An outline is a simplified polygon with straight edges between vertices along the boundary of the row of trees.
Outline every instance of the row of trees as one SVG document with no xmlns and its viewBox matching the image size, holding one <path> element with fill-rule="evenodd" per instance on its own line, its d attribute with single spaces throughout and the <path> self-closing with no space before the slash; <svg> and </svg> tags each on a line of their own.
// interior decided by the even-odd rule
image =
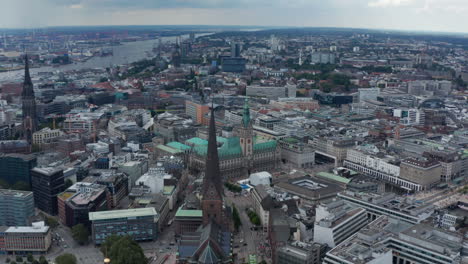
<svg viewBox="0 0 468 264">
<path fill-rule="evenodd" d="M 247 214 L 252 224 L 256 225 L 257 226 L 261 225 L 261 221 L 259 216 L 252 210 L 248 209 L 245 210 L 247 210 Z"/>
<path fill-rule="evenodd" d="M 13 260 L 8 257 L 6 259 L 6 263 L 11 264 L 29 263 L 34 264 L 48 264 L 48 263 L 47 259 L 43 256 L 40 256 L 39 259 L 35 259 L 33 255 L 32 254 L 28 254 L 24 261 L 22 256 L 15 256 L 17 257 Z M 75 263 L 58 263 L 57 261 L 57 264 L 77 264 Z"/>
</svg>

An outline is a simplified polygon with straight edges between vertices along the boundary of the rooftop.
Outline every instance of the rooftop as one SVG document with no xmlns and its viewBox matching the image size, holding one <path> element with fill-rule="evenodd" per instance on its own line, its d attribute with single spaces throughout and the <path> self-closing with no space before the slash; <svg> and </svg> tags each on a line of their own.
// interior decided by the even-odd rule
<svg viewBox="0 0 468 264">
<path fill-rule="evenodd" d="M 19 198 L 33 195 L 33 193 L 29 191 L 12 190 L 8 189 L 0 189 L 0 196 L 10 196 L 17 197 Z"/>
<path fill-rule="evenodd" d="M 123 218 L 131 218 L 147 216 L 154 216 L 158 215 L 154 208 L 150 207 L 148 208 L 138 208 L 134 209 L 118 210 L 105 211 L 95 212 L 90 212 L 89 215 L 89 220 L 92 221 Z"/>
<path fill-rule="evenodd" d="M 351 180 L 344 177 L 339 176 L 331 173 L 324 172 L 320 172 L 316 174 L 316 176 L 329 180 L 335 181 L 344 184 L 348 184 Z"/>
<path fill-rule="evenodd" d="M 203 215 L 203 214 L 202 210 L 190 210 L 178 209 L 178 211 L 176 213 L 175 217 L 200 217 L 200 219 Z"/>
<path fill-rule="evenodd" d="M 44 222 L 34 222 L 36 223 L 32 223 L 32 226 L 28 226 L 12 227 L 7 228 L 5 232 L 8 233 L 44 233 L 48 232 L 49 228 L 50 227 L 46 226 Z"/>
</svg>

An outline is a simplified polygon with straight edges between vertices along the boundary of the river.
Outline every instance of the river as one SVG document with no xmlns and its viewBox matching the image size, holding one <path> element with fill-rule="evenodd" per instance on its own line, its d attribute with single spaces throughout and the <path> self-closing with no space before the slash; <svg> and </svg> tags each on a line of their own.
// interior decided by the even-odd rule
<svg viewBox="0 0 468 264">
<path fill-rule="evenodd" d="M 32 68 L 30 71 L 33 76 L 40 72 L 51 72 L 77 70 L 83 69 L 104 68 L 113 65 L 119 65 L 126 64 L 141 60 L 148 57 L 147 53 L 152 51 L 153 47 L 157 46 L 159 42 L 157 39 L 149 40 L 130 42 L 123 42 L 122 45 L 117 46 L 113 46 L 113 56 L 109 56 L 101 57 L 97 56 L 91 58 L 87 61 L 64 65 L 57 67 L 45 66 L 37 68 Z M 21 80 L 23 77 L 23 70 L 18 70 L 14 71 L 4 72 L 0 73 L 0 82 L 9 82 Z M 163 43 L 168 42 L 175 42 L 177 37 L 173 36 L 174 37 L 162 37 L 161 40 Z M 213 33 L 205 33 L 203 34 L 196 34 L 197 37 L 211 34 Z M 188 38 L 188 35 L 182 35 L 181 39 Z"/>
</svg>

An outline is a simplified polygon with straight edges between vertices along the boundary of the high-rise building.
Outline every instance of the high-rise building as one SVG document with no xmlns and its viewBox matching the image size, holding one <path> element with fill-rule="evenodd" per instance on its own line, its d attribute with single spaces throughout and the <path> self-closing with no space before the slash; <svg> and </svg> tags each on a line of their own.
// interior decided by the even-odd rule
<svg viewBox="0 0 468 264">
<path fill-rule="evenodd" d="M 353 208 L 349 206 L 342 200 L 339 200 L 320 204 L 316 209 L 316 218 L 314 228 L 314 241 L 322 244 L 326 244 L 330 247 L 334 247 L 355 233 L 368 224 L 368 217 L 365 209 L 361 208 Z"/>
<path fill-rule="evenodd" d="M 199 124 L 203 124 L 204 122 L 204 117 L 209 111 L 209 107 L 210 106 L 191 101 L 187 100 L 186 100 L 185 104 L 186 110 L 186 114 L 192 118 L 193 122 Z"/>
<path fill-rule="evenodd" d="M 23 129 L 23 134 L 25 139 L 30 143 L 32 142 L 32 135 L 37 129 L 37 123 L 36 104 L 33 86 L 30 75 L 29 70 L 29 64 L 27 54 L 25 57 L 25 74 L 22 95 L 21 100 L 22 98 L 22 107 Z"/>
<path fill-rule="evenodd" d="M 110 204 L 107 203 L 108 195 L 106 187 L 102 185 L 85 182 L 80 182 L 75 184 L 62 193 L 57 197 L 58 209 L 58 213 L 61 223 L 70 227 L 80 223 L 89 226 L 90 224 L 88 217 L 89 212 L 100 211 L 110 209 Z"/>
<path fill-rule="evenodd" d="M 0 189 L 0 226 L 27 226 L 31 224 L 31 219 L 34 215 L 34 199 L 33 192 L 2 189 Z"/>
<path fill-rule="evenodd" d="M 58 211 L 57 206 L 57 195 L 64 191 L 64 175 L 62 169 L 52 168 L 51 167 L 45 168 L 39 168 L 37 167 L 31 170 L 31 176 L 32 190 L 34 194 L 34 199 L 36 207 L 41 210 L 51 215 L 56 215 Z"/>
<path fill-rule="evenodd" d="M 32 155 L 16 154 L 0 154 L 0 179 L 11 185 L 21 181 L 30 185 L 31 183 L 31 170 L 37 165 L 37 161 L 36 157 Z"/>
<path fill-rule="evenodd" d="M 241 49 L 241 44 L 239 43 L 233 42 L 231 45 L 231 57 L 236 58 L 240 57 Z"/>
</svg>

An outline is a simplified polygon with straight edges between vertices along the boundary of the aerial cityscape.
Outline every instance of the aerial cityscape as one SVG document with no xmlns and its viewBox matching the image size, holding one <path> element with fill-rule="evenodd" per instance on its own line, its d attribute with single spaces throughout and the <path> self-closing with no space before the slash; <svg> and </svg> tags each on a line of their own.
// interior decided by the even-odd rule
<svg viewBox="0 0 468 264">
<path fill-rule="evenodd" d="M 468 264 L 468 22 L 463 22 L 468 5 L 460 0 L 375 0 L 323 1 L 300 1 L 288 7 L 281 1 L 181 1 L 130 1 L 46 0 L 41 5 L 29 0 L 17 0 L 0 12 L 0 264 L 219 264 Z M 304 8 L 315 9 L 317 18 L 329 14 L 329 23 L 302 16 Z M 373 16 L 379 11 L 383 20 L 391 16 L 398 22 L 383 22 Z M 343 8 L 356 13 L 361 2 L 362 13 L 343 15 Z M 22 20 L 12 18 L 23 9 Z M 434 22 L 420 18 L 433 15 Z"/>
</svg>

